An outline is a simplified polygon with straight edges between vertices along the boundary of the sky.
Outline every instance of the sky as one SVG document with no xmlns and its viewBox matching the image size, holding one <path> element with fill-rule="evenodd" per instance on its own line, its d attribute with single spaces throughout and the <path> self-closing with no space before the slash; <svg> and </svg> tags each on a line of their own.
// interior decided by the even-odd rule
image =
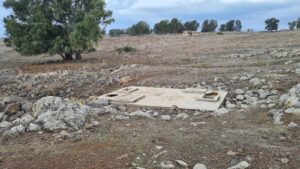
<svg viewBox="0 0 300 169">
<path fill-rule="evenodd" d="M 112 10 L 115 22 L 108 26 L 107 30 L 114 28 L 120 28 L 124 29 L 141 20 L 148 22 L 152 28 L 155 23 L 156 23 L 163 19 L 171 19 L 175 17 L 178 18 L 184 22 L 188 20 L 196 20 L 201 23 L 206 19 L 213 19 L 218 20 L 219 25 L 226 22 L 231 19 L 241 19 L 243 26 L 243 30 L 249 29 L 253 29 L 256 31 L 260 31 L 264 30 L 265 25 L 264 21 L 269 18 L 274 17 L 278 18 L 280 21 L 279 29 L 288 29 L 288 22 L 295 20 L 300 17 L 300 0 L 106 0 L 107 4 L 106 9 Z M 0 8 L 0 15 L 1 19 L 0 26 L 0 35 L 3 36 L 5 32 L 3 24 L 3 18 L 11 12 L 2 6 L 4 0 L 0 0 L 1 7 Z"/>
</svg>

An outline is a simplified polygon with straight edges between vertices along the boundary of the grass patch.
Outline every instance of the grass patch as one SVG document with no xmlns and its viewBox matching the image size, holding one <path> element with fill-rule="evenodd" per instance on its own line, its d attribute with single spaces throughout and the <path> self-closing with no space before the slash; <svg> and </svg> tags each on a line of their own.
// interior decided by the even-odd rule
<svg viewBox="0 0 300 169">
<path fill-rule="evenodd" d="M 125 53 L 136 52 L 137 50 L 138 49 L 128 46 L 124 46 L 126 47 L 118 48 L 115 50 L 120 54 Z"/>
</svg>

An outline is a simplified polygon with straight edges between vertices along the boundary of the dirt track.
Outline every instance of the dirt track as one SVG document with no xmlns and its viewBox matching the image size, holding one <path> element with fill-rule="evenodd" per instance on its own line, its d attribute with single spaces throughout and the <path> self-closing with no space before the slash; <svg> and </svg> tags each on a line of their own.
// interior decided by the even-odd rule
<svg viewBox="0 0 300 169">
<path fill-rule="evenodd" d="M 160 119 L 155 120 L 139 118 L 122 121 L 114 120 L 108 115 L 96 118 L 101 124 L 97 127 L 83 132 L 79 140 L 73 139 L 58 140 L 53 137 L 53 133 L 33 133 L 11 138 L 2 137 L 2 143 L 0 147 L 0 168 L 47 168 L 51 169 L 80 168 L 84 169 L 91 168 L 134 168 L 138 167 L 151 168 L 160 168 L 160 163 L 164 161 L 173 161 L 176 167 L 175 160 L 182 160 L 189 164 L 191 169 L 197 162 L 205 164 L 207 168 L 220 169 L 232 166 L 243 160 L 247 160 L 253 169 L 300 169 L 300 128 L 290 129 L 286 126 L 291 122 L 300 123 L 300 117 L 292 115 L 286 116 L 283 125 L 275 126 L 272 122 L 272 117 L 268 116 L 269 109 L 258 108 L 245 111 L 233 110 L 227 115 L 220 117 L 213 117 L 207 111 L 197 116 L 191 111 L 185 111 L 157 110 L 162 114 L 167 114 L 173 116 L 185 112 L 190 116 L 185 120 L 174 120 L 167 122 Z M 234 76 L 253 74 L 257 77 L 266 79 L 281 95 L 300 82 L 299 76 L 292 72 L 294 65 L 284 65 L 287 61 L 292 60 L 296 63 L 300 63 L 300 56 L 296 55 L 292 57 L 274 57 L 271 52 L 275 49 L 281 49 L 287 51 L 300 49 L 300 31 L 293 32 L 259 33 L 237 33 L 221 35 L 211 34 L 204 34 L 194 37 L 185 37 L 181 35 L 168 35 L 160 36 L 154 35 L 139 37 L 104 38 L 99 44 L 96 52 L 83 55 L 84 60 L 69 63 L 58 61 L 60 57 L 48 57 L 44 56 L 28 57 L 20 56 L 5 46 L 0 45 L 0 66 L 2 71 L 7 72 L 0 75 L 4 83 L 9 76 L 14 77 L 18 74 L 35 75 L 64 69 L 75 74 L 67 76 L 71 79 L 85 74 L 79 74 L 85 72 L 90 74 L 74 83 L 68 83 L 68 87 L 72 88 L 73 94 L 68 95 L 83 98 L 94 95 L 99 95 L 129 85 L 141 85 L 159 87 L 171 87 L 178 88 L 193 87 L 204 82 L 213 88 L 221 87 L 231 92 L 238 88 L 245 88 L 252 89 L 248 82 L 240 82 L 232 80 Z M 120 78 L 129 76 L 132 80 L 125 83 L 117 83 L 98 85 L 95 76 L 101 74 Z M 119 54 L 115 49 L 123 46 L 130 46 L 136 48 L 137 52 Z M 1 90 L 2 95 L 9 95 L 9 88 Z M 192 122 L 206 122 L 193 128 Z M 156 158 L 155 155 L 166 150 L 168 152 Z M 282 157 L 290 160 L 287 164 L 281 162 Z M 229 150 L 234 151 L 236 155 L 227 155 Z M 120 70 L 120 65 L 130 65 Z M 39 96 L 29 99 L 35 102 Z M 53 83 L 52 78 L 44 84 Z M 156 149 L 156 146 L 163 146 L 161 150 Z M 30 97 L 30 90 L 25 97 Z M 56 90 L 67 90 L 63 87 Z M 138 66 L 130 68 L 134 63 Z"/>
</svg>

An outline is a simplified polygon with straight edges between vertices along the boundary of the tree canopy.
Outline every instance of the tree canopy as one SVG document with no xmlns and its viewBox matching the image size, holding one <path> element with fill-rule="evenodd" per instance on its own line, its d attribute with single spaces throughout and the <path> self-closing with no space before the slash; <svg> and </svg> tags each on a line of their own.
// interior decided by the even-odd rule
<svg viewBox="0 0 300 169">
<path fill-rule="evenodd" d="M 112 37 L 116 37 L 122 35 L 126 33 L 126 31 L 122 29 L 112 29 L 109 31 L 109 35 Z"/>
<path fill-rule="evenodd" d="M 197 31 L 200 25 L 196 20 L 192 20 L 194 21 L 188 21 L 184 23 L 184 30 L 189 31 Z"/>
<path fill-rule="evenodd" d="M 215 20 L 205 20 L 202 25 L 201 33 L 202 32 L 215 32 L 215 31 L 218 26 L 218 22 Z"/>
<path fill-rule="evenodd" d="M 165 34 L 169 33 L 170 30 L 169 26 L 170 22 L 169 20 L 161 20 L 160 22 L 155 24 L 154 28 L 154 32 L 157 34 Z"/>
<path fill-rule="evenodd" d="M 73 60 L 73 55 L 76 55 L 77 60 L 81 58 L 81 53 L 89 50 L 102 36 L 102 31 L 99 25 L 105 26 L 113 21 L 111 11 L 105 9 L 106 4 L 105 4 L 104 0 L 61 0 L 57 1 L 49 0 L 5 0 L 3 4 L 5 8 L 12 9 L 13 13 L 10 15 L 4 18 L 4 22 L 6 30 L 6 41 L 7 45 L 12 45 L 16 50 L 18 52 L 24 55 L 33 55 L 45 53 L 52 54 L 58 54 L 62 56 L 64 60 Z"/>
<path fill-rule="evenodd" d="M 277 31 L 278 29 L 278 23 L 281 22 L 277 19 L 275 18 L 272 18 L 268 19 L 265 21 L 266 25 L 265 29 L 269 31 L 275 31 L 273 30 Z"/>
<path fill-rule="evenodd" d="M 139 23 L 133 25 L 127 29 L 128 34 L 132 36 L 141 35 L 149 34 L 151 33 L 149 24 L 148 23 L 144 21 L 142 21 L 138 22 Z"/>
</svg>

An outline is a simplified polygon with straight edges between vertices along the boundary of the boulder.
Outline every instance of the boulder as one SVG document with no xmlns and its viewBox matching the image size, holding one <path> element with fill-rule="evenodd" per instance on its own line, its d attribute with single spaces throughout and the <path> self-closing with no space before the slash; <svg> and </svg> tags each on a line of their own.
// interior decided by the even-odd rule
<svg viewBox="0 0 300 169">
<path fill-rule="evenodd" d="M 21 124 L 17 126 L 16 126 L 12 128 L 11 128 L 10 132 L 12 133 L 10 134 L 21 134 L 25 132 L 25 127 Z"/>
<path fill-rule="evenodd" d="M 161 168 L 164 169 L 170 169 L 175 168 L 174 164 L 170 161 L 165 161 L 167 162 L 162 162 L 161 164 Z"/>
<path fill-rule="evenodd" d="M 32 110 L 33 104 L 29 102 L 27 102 L 23 104 L 21 108 L 23 108 L 21 109 L 27 113 L 30 112 L 32 112 Z"/>
<path fill-rule="evenodd" d="M 151 114 L 152 113 L 141 111 L 143 110 L 137 110 L 137 111 L 130 113 L 129 112 L 129 116 L 140 117 L 152 119 L 153 118 Z"/>
<path fill-rule="evenodd" d="M 188 114 L 184 113 L 180 113 L 182 114 L 178 114 L 176 117 L 176 119 L 184 120 L 188 118 L 189 117 Z"/>
<path fill-rule="evenodd" d="M 29 131 L 33 132 L 41 130 L 41 127 L 39 125 L 32 123 L 30 123 L 27 129 Z"/>
<path fill-rule="evenodd" d="M 161 119 L 165 121 L 170 121 L 171 120 L 171 116 L 169 115 L 163 115 L 162 114 Z"/>
<path fill-rule="evenodd" d="M 5 121 L 4 121 L 0 123 L 0 128 L 8 128 L 12 126 L 13 124 L 9 122 Z"/>
</svg>

